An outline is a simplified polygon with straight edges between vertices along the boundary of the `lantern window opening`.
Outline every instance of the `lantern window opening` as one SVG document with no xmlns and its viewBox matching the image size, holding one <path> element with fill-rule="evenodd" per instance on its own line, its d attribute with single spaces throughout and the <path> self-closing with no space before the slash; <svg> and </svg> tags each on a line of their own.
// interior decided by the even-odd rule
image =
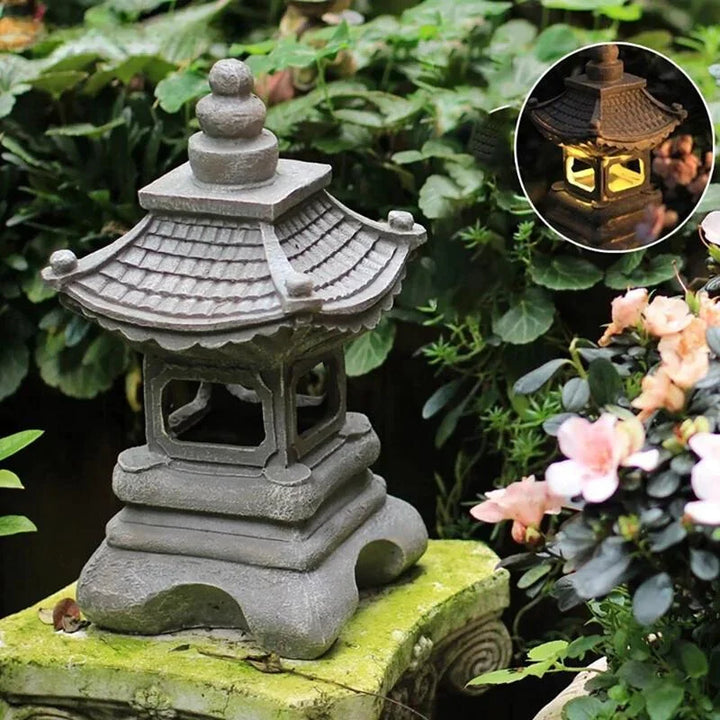
<svg viewBox="0 0 720 720">
<path fill-rule="evenodd" d="M 255 390 L 242 384 L 231 384 L 215 383 L 202 380 L 171 379 L 162 388 L 162 413 L 165 432 L 173 441 L 185 444 L 219 445 L 255 449 L 266 440 L 266 428 L 262 401 Z"/>
<path fill-rule="evenodd" d="M 644 184 L 646 177 L 646 172 L 645 163 L 642 158 L 631 155 L 616 157 L 607 159 L 607 185 L 608 189 L 611 193 L 616 194 L 635 188 L 639 187 Z"/>
<path fill-rule="evenodd" d="M 565 161 L 565 173 L 568 183 L 586 192 L 590 193 L 594 192 L 596 185 L 596 170 L 594 164 L 589 156 L 580 156 L 567 153 Z"/>
<path fill-rule="evenodd" d="M 316 446 L 342 421 L 343 403 L 340 384 L 344 381 L 337 358 L 330 356 L 296 366 L 293 371 L 292 390 L 292 413 L 294 420 L 294 435 L 297 439 L 297 446 L 301 456 Z"/>
</svg>

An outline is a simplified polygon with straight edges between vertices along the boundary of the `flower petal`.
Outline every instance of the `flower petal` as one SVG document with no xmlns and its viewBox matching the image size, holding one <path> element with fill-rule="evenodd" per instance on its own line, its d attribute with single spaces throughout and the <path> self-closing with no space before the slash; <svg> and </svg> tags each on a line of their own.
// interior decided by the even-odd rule
<svg viewBox="0 0 720 720">
<path fill-rule="evenodd" d="M 583 474 L 586 470 L 582 465 L 572 460 L 557 462 L 550 465 L 545 472 L 545 477 L 552 495 L 566 497 L 575 497 L 581 493 L 583 485 Z"/>
<path fill-rule="evenodd" d="M 705 432 L 695 434 L 688 440 L 688 444 L 694 452 L 702 458 L 706 458 L 710 457 L 715 459 L 716 461 L 720 461 L 720 434 L 715 434 Z"/>
<path fill-rule="evenodd" d="M 470 512 L 473 517 L 484 522 L 491 523 L 497 523 L 509 518 L 508 516 L 498 504 L 492 500 L 488 500 L 477 505 L 471 508 Z"/>
<path fill-rule="evenodd" d="M 637 452 L 632 454 L 625 459 L 621 464 L 627 467 L 636 467 L 648 472 L 650 472 L 656 469 L 660 462 L 660 452 L 656 449 L 652 449 L 647 451 Z"/>
<path fill-rule="evenodd" d="M 707 500 L 720 501 L 720 465 L 713 459 L 705 459 L 700 461 L 693 467 L 691 475 L 691 482 L 694 493 L 700 500 Z"/>
<path fill-rule="evenodd" d="M 586 479 L 583 487 L 582 494 L 586 501 L 595 503 L 603 502 L 612 496 L 618 487 L 619 481 L 617 473 L 610 473 L 603 475 L 598 475 Z"/>
<path fill-rule="evenodd" d="M 706 215 L 700 224 L 705 238 L 709 242 L 715 244 L 720 244 L 720 211 L 713 211 Z"/>
<path fill-rule="evenodd" d="M 694 522 L 698 524 L 715 526 L 720 524 L 720 503 L 709 501 L 695 501 L 686 504 L 685 509 L 685 514 Z"/>
</svg>

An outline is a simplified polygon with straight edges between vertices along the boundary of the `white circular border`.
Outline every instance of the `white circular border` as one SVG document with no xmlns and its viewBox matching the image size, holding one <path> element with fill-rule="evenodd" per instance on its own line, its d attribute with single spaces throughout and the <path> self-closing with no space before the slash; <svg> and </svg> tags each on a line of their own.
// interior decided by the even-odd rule
<svg viewBox="0 0 720 720">
<path fill-rule="evenodd" d="M 683 228 L 692 217 L 709 189 L 716 162 L 716 143 L 715 130 L 711 112 L 707 100 L 695 82 L 685 70 L 677 63 L 660 52 L 639 44 L 619 41 L 596 43 L 579 48 L 561 57 L 548 67 L 533 85 L 523 101 L 515 128 L 513 151 L 517 177 L 524 195 L 538 218 L 550 229 L 561 238 L 584 250 L 609 254 L 621 254 L 645 250 L 666 240 Z M 593 247 L 579 242 L 565 235 L 547 221 L 532 201 L 527 191 L 521 174 L 517 148 L 520 124 L 523 118 L 527 104 L 536 88 L 553 68 L 568 58 L 595 47 L 604 46 L 611 44 L 633 47 L 661 57 L 676 68 L 686 78 L 697 93 L 703 104 L 710 124 L 712 147 L 712 162 L 708 177 L 708 182 L 693 209 L 679 225 L 653 242 L 636 248 L 610 250 Z"/>
</svg>

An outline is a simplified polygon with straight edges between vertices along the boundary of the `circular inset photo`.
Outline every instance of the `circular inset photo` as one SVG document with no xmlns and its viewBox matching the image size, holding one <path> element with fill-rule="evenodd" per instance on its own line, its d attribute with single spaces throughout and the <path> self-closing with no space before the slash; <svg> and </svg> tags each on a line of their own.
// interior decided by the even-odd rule
<svg viewBox="0 0 720 720">
<path fill-rule="evenodd" d="M 682 226 L 699 203 L 712 175 L 714 159 L 714 131 L 707 105 L 694 83 L 678 65 L 650 49 L 626 43 L 605 43 L 584 48 L 561 59 L 534 86 L 521 110 L 515 134 L 515 161 L 522 188 L 540 217 L 564 238 L 583 247 L 608 252 L 636 250 L 660 242 Z"/>
</svg>

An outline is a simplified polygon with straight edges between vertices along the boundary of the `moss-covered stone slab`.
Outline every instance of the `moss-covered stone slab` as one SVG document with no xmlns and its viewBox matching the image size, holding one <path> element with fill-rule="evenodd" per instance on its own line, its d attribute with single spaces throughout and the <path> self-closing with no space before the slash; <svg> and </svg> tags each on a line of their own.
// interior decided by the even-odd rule
<svg viewBox="0 0 720 720">
<path fill-rule="evenodd" d="M 90 627 L 72 634 L 57 632 L 40 620 L 37 612 L 74 593 L 72 586 L 28 609 L 0 621 L 0 717 L 4 720 L 137 720 L 165 720 L 209 718 L 228 720 L 364 720 L 413 716 L 404 704 L 430 714 L 436 685 L 441 679 L 460 689 L 477 673 L 507 664 L 510 646 L 508 635 L 498 618 L 509 601 L 507 572 L 494 570 L 498 558 L 484 544 L 466 541 L 432 541 L 420 563 L 392 585 L 363 595 L 358 610 L 328 654 L 312 661 L 286 660 L 266 655 L 239 631 L 199 630 L 151 637 L 122 635 Z"/>
</svg>

